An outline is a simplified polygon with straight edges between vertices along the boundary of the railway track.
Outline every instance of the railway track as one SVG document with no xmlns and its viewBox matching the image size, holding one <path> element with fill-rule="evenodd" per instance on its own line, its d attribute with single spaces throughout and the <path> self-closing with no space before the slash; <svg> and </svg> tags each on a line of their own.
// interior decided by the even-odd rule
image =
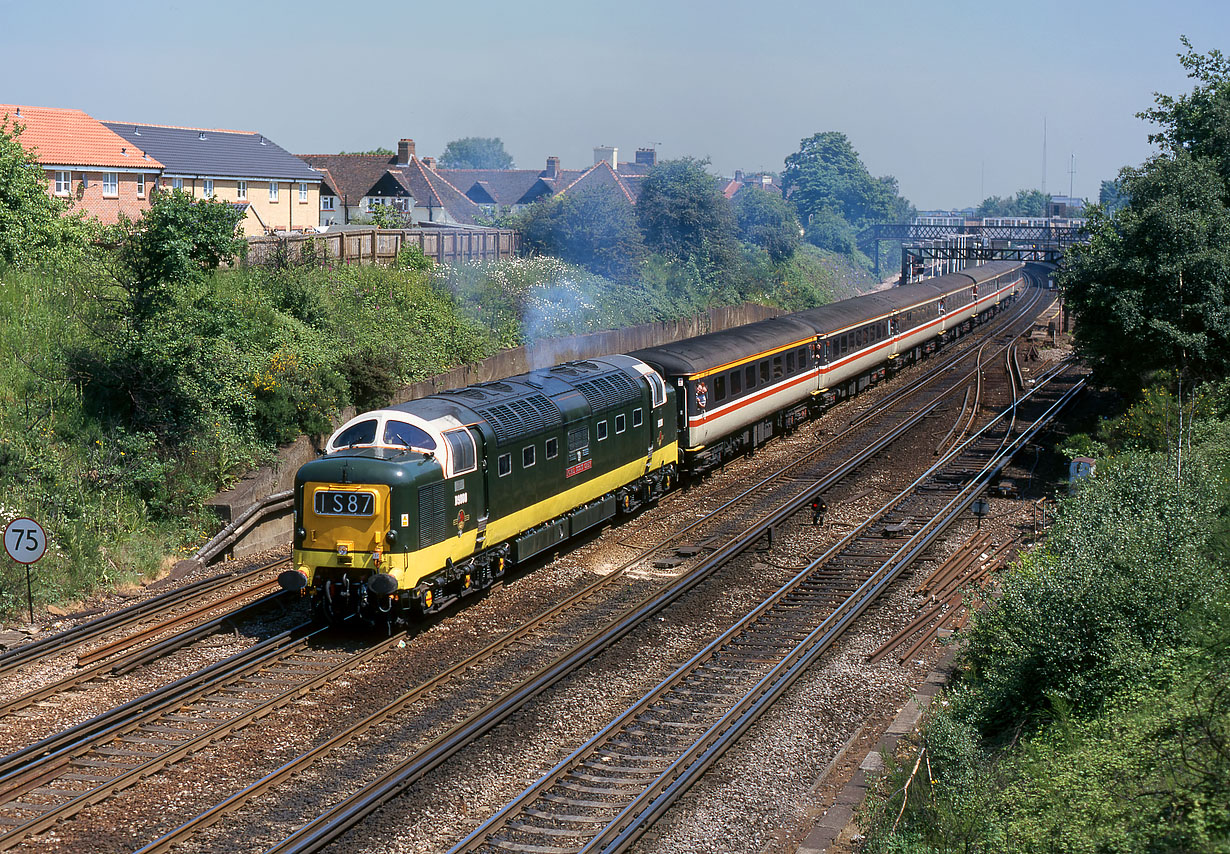
<svg viewBox="0 0 1230 854">
<path fill-rule="evenodd" d="M 1007 412 L 955 448 L 883 508 L 647 694 L 449 852 L 623 852 L 747 730 L 796 680 L 971 503 L 1009 459 L 1042 430 L 1084 385 L 1078 381 L 1061 390 L 1027 430 L 1015 435 Z M 883 535 L 899 527 L 904 543 Z"/>
<path fill-rule="evenodd" d="M 514 687 L 497 691 L 494 699 L 451 728 L 424 729 L 421 737 L 428 745 L 392 772 L 388 784 L 398 791 L 443 762 L 483 732 L 488 731 L 536 694 L 612 643 L 702 581 L 733 556 L 747 549 L 782 519 L 805 507 L 812 493 L 829 487 L 890 443 L 898 434 L 881 436 L 882 442 L 862 446 L 862 455 L 853 455 L 845 466 L 800 492 L 798 478 L 787 477 L 796 487 L 788 499 L 777 497 L 776 510 L 751 523 L 743 514 L 734 526 L 740 533 L 701 561 L 701 565 L 672 584 L 665 594 L 650 596 L 612 616 L 590 617 L 606 626 L 585 636 L 560 652 L 555 662 L 530 668 L 530 657 L 514 662 L 500 658 L 500 669 L 509 672 L 537 672 L 534 678 Z M 615 572 L 469 659 L 409 692 L 347 729 L 338 731 L 331 738 L 142 849 L 142 854 L 164 851 L 242 808 L 244 804 L 274 790 L 343 746 L 398 716 L 404 724 L 409 709 L 465 671 L 483 662 L 489 663 L 512 648 L 534 651 L 539 662 L 577 632 L 561 632 L 557 624 L 547 633 L 547 625 L 620 575 Z M 273 850 L 317 850 L 311 831 L 304 829 Z M 901 434 L 931 412 L 927 407 L 915 411 Z M 662 550 L 656 545 L 625 565 L 625 569 Z M 482 696 L 468 696 L 471 707 Z M 757 495 L 759 506 L 765 505 L 764 495 Z M 348 773 L 335 771 L 336 776 L 345 777 Z M 744 495 L 757 493 L 755 486 Z M 681 530 L 674 539 L 689 533 Z"/>
</svg>

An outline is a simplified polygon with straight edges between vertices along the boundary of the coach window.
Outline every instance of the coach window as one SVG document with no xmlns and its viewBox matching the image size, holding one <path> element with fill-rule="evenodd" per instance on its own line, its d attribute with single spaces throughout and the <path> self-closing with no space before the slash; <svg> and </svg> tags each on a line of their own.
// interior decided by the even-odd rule
<svg viewBox="0 0 1230 854">
<path fill-rule="evenodd" d="M 742 387 L 742 374 L 740 370 L 733 370 L 730 375 L 730 393 L 732 398 L 740 394 Z"/>
<path fill-rule="evenodd" d="M 523 468 L 533 467 L 536 463 L 535 454 L 535 446 L 531 445 L 524 448 L 522 452 L 523 461 Z"/>
<path fill-rule="evenodd" d="M 617 435 L 626 431 L 626 415 L 622 414 L 617 414 L 615 420 L 615 431 Z"/>
<path fill-rule="evenodd" d="M 761 383 L 767 383 L 770 379 L 770 364 L 768 360 L 764 360 L 760 362 L 760 368 L 759 370 Z"/>
<path fill-rule="evenodd" d="M 726 399 L 726 379 L 725 375 L 716 375 L 714 378 L 714 398 L 715 402 L 722 401 Z"/>
<path fill-rule="evenodd" d="M 547 439 L 545 443 L 545 454 L 547 459 L 554 459 L 558 454 L 558 439 L 553 437 Z"/>
<path fill-rule="evenodd" d="M 779 355 L 773 358 L 773 375 L 774 379 L 780 378 L 783 374 L 783 357 Z"/>
<path fill-rule="evenodd" d="M 810 366 L 809 347 L 801 347 L 798 351 L 798 363 L 801 370 L 807 370 Z"/>
<path fill-rule="evenodd" d="M 507 453 L 499 456 L 497 462 L 498 477 L 502 477 L 511 473 L 511 453 Z"/>
<path fill-rule="evenodd" d="M 746 387 L 750 390 L 756 386 L 756 365 L 750 365 L 746 367 L 744 374 L 745 382 Z"/>
<path fill-rule="evenodd" d="M 601 441 L 606 439 L 608 434 L 608 429 L 607 422 L 605 420 L 597 422 L 596 429 L 597 440 Z"/>
<path fill-rule="evenodd" d="M 643 423 L 643 414 L 641 409 L 639 407 L 633 411 L 633 427 L 640 427 Z"/>
<path fill-rule="evenodd" d="M 795 351 L 789 351 L 786 355 L 786 370 L 788 374 L 793 374 L 796 370 L 796 356 Z"/>
</svg>

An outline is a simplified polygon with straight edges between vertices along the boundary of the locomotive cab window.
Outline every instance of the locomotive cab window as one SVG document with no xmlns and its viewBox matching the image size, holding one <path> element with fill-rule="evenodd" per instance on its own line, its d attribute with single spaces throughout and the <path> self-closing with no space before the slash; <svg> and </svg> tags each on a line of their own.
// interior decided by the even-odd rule
<svg viewBox="0 0 1230 854">
<path fill-rule="evenodd" d="M 375 441 L 377 422 L 374 418 L 353 425 L 338 435 L 332 444 L 334 449 L 338 450 L 361 445 L 372 445 Z"/>
<path fill-rule="evenodd" d="M 664 382 L 658 374 L 654 373 L 650 373 L 647 378 L 651 388 L 653 405 L 655 408 L 664 405 L 666 401 L 666 387 Z"/>
<path fill-rule="evenodd" d="M 642 409 L 638 408 L 632 412 L 633 422 L 633 427 L 640 427 L 643 423 L 643 414 Z"/>
<path fill-rule="evenodd" d="M 535 456 L 535 446 L 531 445 L 522 449 L 522 462 L 523 468 L 528 468 L 534 466 L 536 461 Z"/>
<path fill-rule="evenodd" d="M 512 468 L 511 463 L 511 454 L 506 453 L 499 456 L 497 462 L 497 472 L 499 477 L 505 476 L 511 473 Z"/>
<path fill-rule="evenodd" d="M 419 427 L 408 423 L 394 420 L 390 420 L 386 422 L 383 439 L 383 444 L 396 447 L 400 446 L 405 448 L 423 451 L 434 451 L 436 447 L 435 439 Z"/>
<path fill-rule="evenodd" d="M 545 443 L 545 454 L 547 459 L 552 459 L 558 456 L 558 439 L 553 437 L 547 439 Z"/>
<path fill-rule="evenodd" d="M 622 414 L 618 414 L 615 418 L 615 431 L 617 435 L 626 431 L 626 415 Z"/>
<path fill-rule="evenodd" d="M 607 421 L 603 420 L 596 423 L 596 433 L 598 442 L 606 439 L 608 434 L 608 428 Z"/>
</svg>

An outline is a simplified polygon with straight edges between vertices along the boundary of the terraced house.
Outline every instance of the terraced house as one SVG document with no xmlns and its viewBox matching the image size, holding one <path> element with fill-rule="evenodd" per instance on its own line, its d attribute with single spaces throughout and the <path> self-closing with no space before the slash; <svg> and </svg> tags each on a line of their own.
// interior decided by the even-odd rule
<svg viewBox="0 0 1230 854">
<path fill-rule="evenodd" d="M 162 162 L 161 187 L 184 190 L 199 199 L 214 198 L 240 206 L 247 214 L 242 224 L 245 236 L 256 236 L 271 232 L 314 230 L 319 220 L 321 174 L 261 134 L 253 132 L 107 121 L 103 123 L 107 129 Z"/>
<path fill-rule="evenodd" d="M 7 118 L 8 125 L 20 127 L 19 140 L 26 149 L 32 151 L 45 172 L 49 194 L 64 199 L 104 224 L 115 224 L 121 213 L 135 220 L 149 207 L 151 191 L 163 169 L 163 164 L 145 148 L 130 142 L 81 110 L 0 104 L 0 117 Z"/>
</svg>

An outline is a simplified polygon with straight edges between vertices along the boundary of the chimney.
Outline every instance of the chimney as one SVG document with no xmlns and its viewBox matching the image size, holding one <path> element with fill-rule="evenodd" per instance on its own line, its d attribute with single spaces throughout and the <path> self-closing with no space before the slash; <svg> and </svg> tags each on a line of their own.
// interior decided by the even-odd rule
<svg viewBox="0 0 1230 854">
<path fill-rule="evenodd" d="M 655 148 L 641 148 L 636 151 L 634 162 L 638 165 L 651 166 L 655 166 L 657 161 Z"/>
<path fill-rule="evenodd" d="M 434 170 L 436 166 L 436 158 L 428 156 L 421 159 L 423 164 L 428 168 Z"/>
<path fill-rule="evenodd" d="M 594 154 L 594 166 L 606 160 L 613 169 L 617 169 L 617 162 L 618 148 L 613 146 L 597 146 L 593 148 Z"/>
<path fill-rule="evenodd" d="M 733 180 L 738 183 L 744 183 L 744 173 L 740 170 L 735 170 Z"/>
<path fill-rule="evenodd" d="M 397 165 L 408 165 L 410 161 L 415 155 L 415 144 L 413 139 L 400 139 L 398 146 Z"/>
<path fill-rule="evenodd" d="M 557 156 L 549 156 L 546 161 L 545 177 L 549 179 L 555 179 L 559 177 L 561 172 L 560 165 L 560 158 Z"/>
</svg>

